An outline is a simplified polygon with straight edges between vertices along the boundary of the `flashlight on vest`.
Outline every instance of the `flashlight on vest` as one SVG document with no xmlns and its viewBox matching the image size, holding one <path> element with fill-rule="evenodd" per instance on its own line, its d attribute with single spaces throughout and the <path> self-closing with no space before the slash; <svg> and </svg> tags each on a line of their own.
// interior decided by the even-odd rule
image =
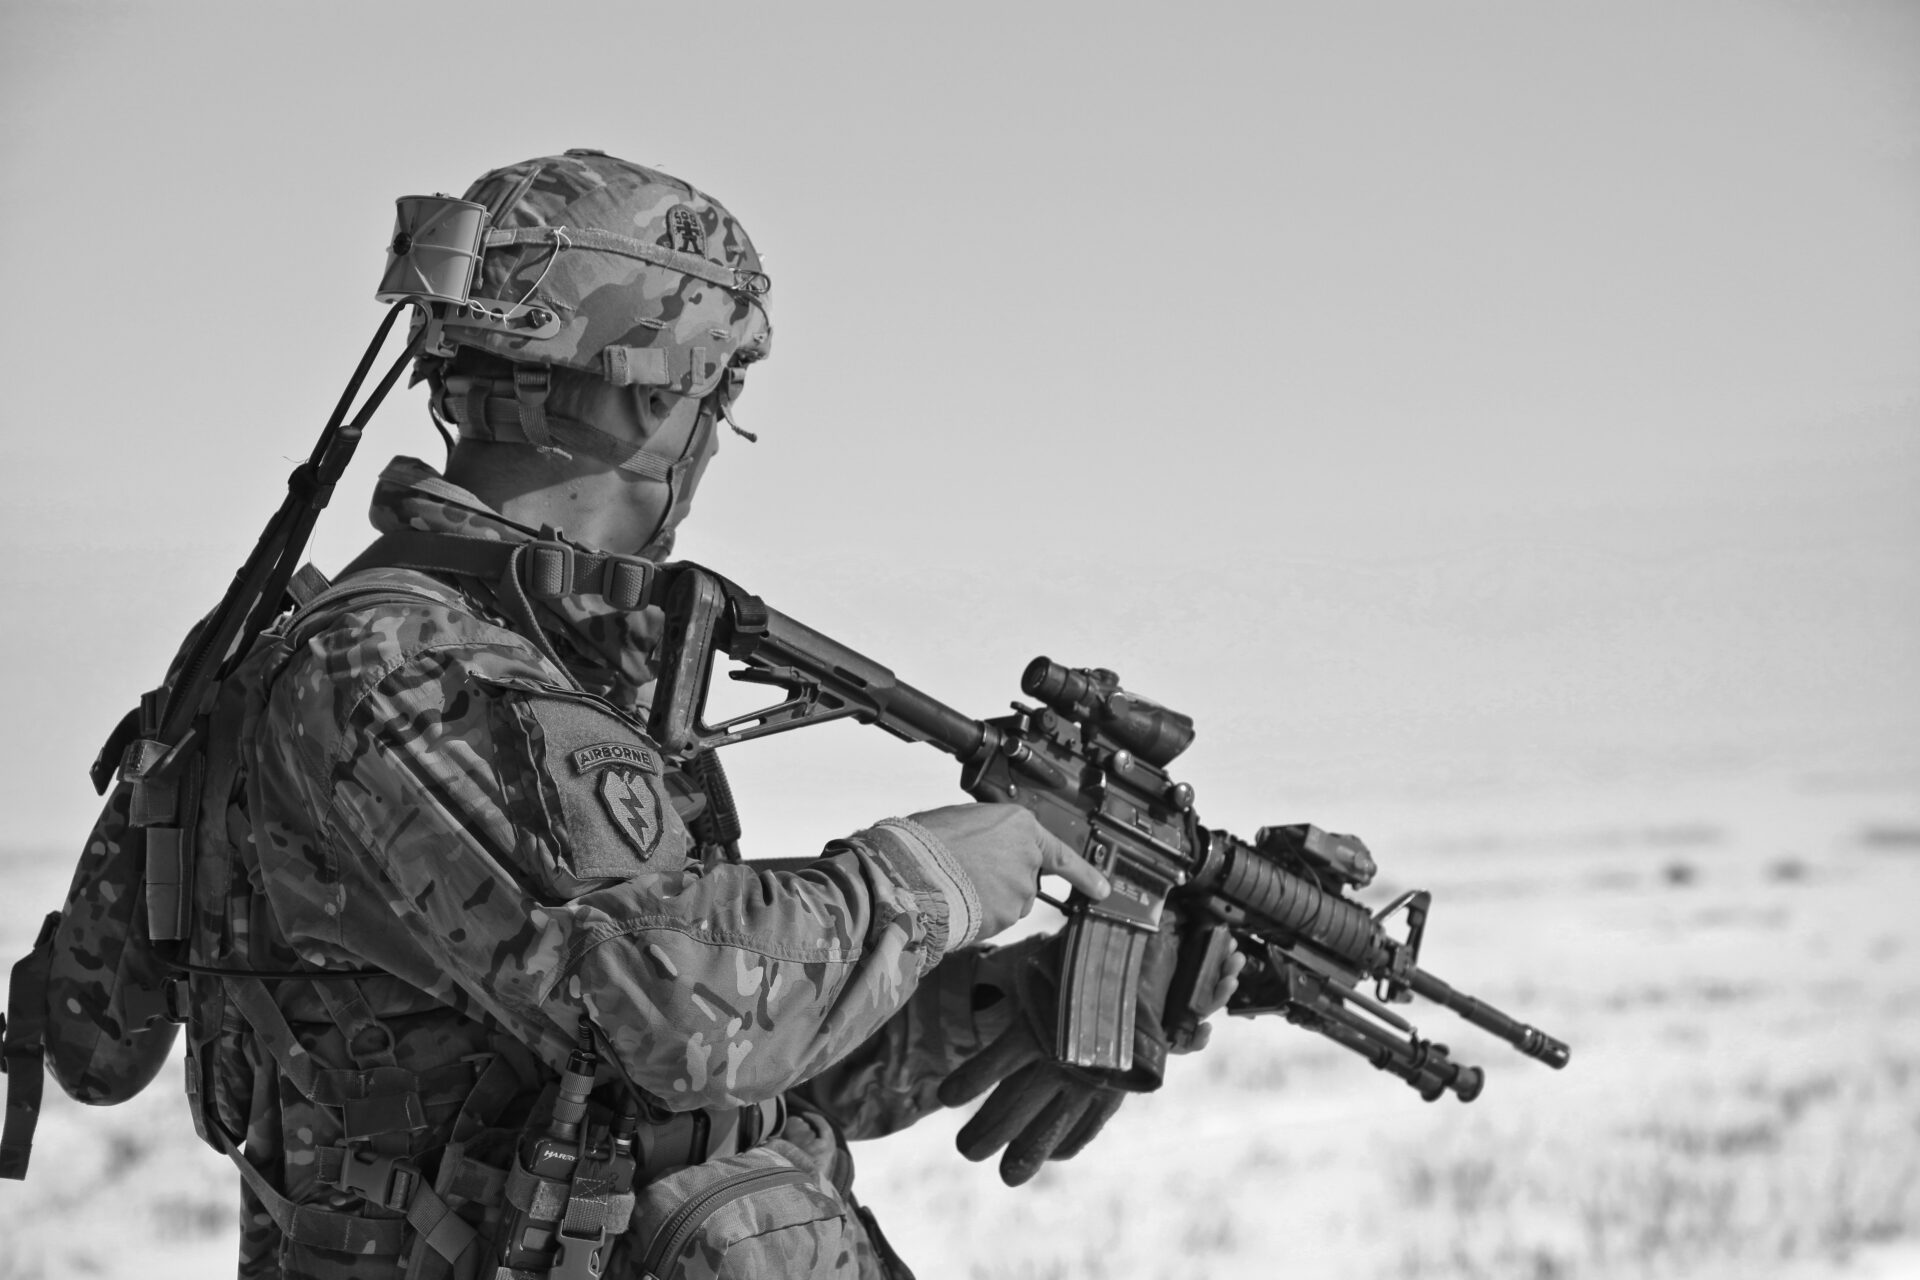
<svg viewBox="0 0 1920 1280">
<path fill-rule="evenodd" d="M 583 1017 L 579 1042 L 555 1087 L 549 1115 L 543 1126 L 530 1126 L 504 1190 L 512 1222 L 503 1236 L 501 1263 L 510 1268 L 543 1268 L 552 1261 L 556 1238 L 565 1213 L 582 1147 L 580 1136 L 599 1061 L 593 1047 L 591 1027 Z"/>
<path fill-rule="evenodd" d="M 570 1141 L 577 1139 L 580 1123 L 585 1116 L 588 1097 L 592 1090 L 599 1061 L 591 1043 L 591 1031 L 583 1021 L 580 1044 L 573 1052 L 559 1082 L 549 1136 Z"/>
</svg>

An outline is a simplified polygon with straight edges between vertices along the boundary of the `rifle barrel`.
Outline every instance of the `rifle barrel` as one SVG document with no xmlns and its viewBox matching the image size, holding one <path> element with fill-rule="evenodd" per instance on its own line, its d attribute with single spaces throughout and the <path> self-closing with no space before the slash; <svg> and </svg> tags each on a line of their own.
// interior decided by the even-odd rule
<svg viewBox="0 0 1920 1280">
<path fill-rule="evenodd" d="M 1456 990 L 1442 980 L 1423 970 L 1415 969 L 1409 984 L 1415 993 L 1452 1010 L 1468 1022 L 1502 1039 L 1526 1055 L 1557 1069 L 1565 1068 L 1570 1058 L 1570 1046 L 1529 1025 L 1517 1021 L 1496 1008 Z"/>
</svg>

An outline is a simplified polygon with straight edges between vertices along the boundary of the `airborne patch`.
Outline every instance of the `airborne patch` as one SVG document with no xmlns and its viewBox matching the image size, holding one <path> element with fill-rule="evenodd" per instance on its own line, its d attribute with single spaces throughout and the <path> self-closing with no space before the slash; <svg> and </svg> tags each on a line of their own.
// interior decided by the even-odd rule
<svg viewBox="0 0 1920 1280">
<path fill-rule="evenodd" d="M 610 769 L 604 775 L 598 788 L 599 797 L 614 825 L 642 859 L 649 857 L 658 845 L 664 828 L 662 802 L 658 791 L 645 775 L 623 769 Z"/>
<path fill-rule="evenodd" d="M 688 205 L 674 205 L 668 212 L 667 225 L 672 249 L 702 257 L 706 255 L 706 240 L 705 231 L 698 217 Z"/>
<path fill-rule="evenodd" d="M 585 774 L 595 769 L 612 765 L 624 765 L 657 775 L 662 771 L 659 757 L 651 748 L 637 743 L 611 741 L 578 749 L 571 754 L 571 762 L 576 774 Z"/>
</svg>

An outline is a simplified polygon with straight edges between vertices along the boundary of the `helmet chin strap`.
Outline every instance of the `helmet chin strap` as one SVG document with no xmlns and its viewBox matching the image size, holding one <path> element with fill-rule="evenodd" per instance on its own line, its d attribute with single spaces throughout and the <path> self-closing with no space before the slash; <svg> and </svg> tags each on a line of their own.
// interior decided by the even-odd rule
<svg viewBox="0 0 1920 1280">
<path fill-rule="evenodd" d="M 547 369 L 522 367 L 509 378 L 472 374 L 445 374 L 430 406 L 435 416 L 456 423 L 462 438 L 520 445 L 559 454 L 582 453 L 612 465 L 627 475 L 664 484 L 668 491 L 659 521 L 644 542 L 642 554 L 656 560 L 671 552 L 675 527 L 687 516 L 691 503 L 689 489 L 694 471 L 711 453 L 720 420 L 750 441 L 758 438 L 734 422 L 730 407 L 742 388 L 744 370 L 733 367 L 700 403 L 694 425 L 672 457 L 656 452 L 658 433 L 637 444 L 555 410 L 549 403 L 550 381 Z"/>
<path fill-rule="evenodd" d="M 732 403 L 744 386 L 745 368 L 736 364 L 729 367 L 716 388 L 708 398 L 717 403 L 719 417 L 723 419 L 734 432 L 752 443 L 757 443 L 758 437 L 756 433 L 747 430 L 739 425 L 732 415 Z"/>
<path fill-rule="evenodd" d="M 645 541 L 639 554 L 645 559 L 660 561 L 671 553 L 676 529 L 690 512 L 692 497 L 686 492 L 688 480 L 709 450 L 712 437 L 721 418 L 726 416 L 725 400 L 714 393 L 702 402 L 694 428 L 689 434 L 680 455 L 671 466 L 664 482 L 667 486 L 667 500 L 654 531 Z"/>
<path fill-rule="evenodd" d="M 439 415 L 458 424 L 462 438 L 498 443 L 519 444 L 564 455 L 587 454 L 621 470 L 655 480 L 666 480 L 679 459 L 657 455 L 646 441 L 637 444 L 548 407 L 549 383 L 546 369 L 517 369 L 512 379 L 454 373 L 445 377 L 435 407 Z"/>
</svg>

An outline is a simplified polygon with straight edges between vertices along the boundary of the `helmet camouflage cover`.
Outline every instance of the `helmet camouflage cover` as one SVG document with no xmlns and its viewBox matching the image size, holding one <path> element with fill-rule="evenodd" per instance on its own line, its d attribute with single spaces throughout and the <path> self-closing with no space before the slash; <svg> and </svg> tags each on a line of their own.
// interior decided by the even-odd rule
<svg viewBox="0 0 1920 1280">
<path fill-rule="evenodd" d="M 473 284 L 473 295 L 552 313 L 559 323 L 533 335 L 496 326 L 448 324 L 445 338 L 454 345 L 481 348 L 513 362 L 572 367 L 620 386 L 647 386 L 691 396 L 706 396 L 731 368 L 763 358 L 770 349 L 770 328 L 764 301 L 770 283 L 744 230 L 723 205 L 678 178 L 593 150 L 574 150 L 493 170 L 471 185 L 463 198 L 487 206 L 490 220 L 483 259 Z"/>
</svg>

